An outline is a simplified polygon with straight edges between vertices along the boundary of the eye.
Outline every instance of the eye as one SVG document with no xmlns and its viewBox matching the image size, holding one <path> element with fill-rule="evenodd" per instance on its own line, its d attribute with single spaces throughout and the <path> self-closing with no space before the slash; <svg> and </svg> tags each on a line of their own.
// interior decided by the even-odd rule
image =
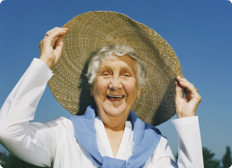
<svg viewBox="0 0 232 168">
<path fill-rule="evenodd" d="M 124 75 L 122 76 L 129 77 L 130 77 L 130 74 L 128 73 L 124 73 Z"/>
<path fill-rule="evenodd" d="M 105 72 L 102 73 L 103 76 L 109 76 L 110 74 L 110 73 L 105 71 Z"/>
</svg>

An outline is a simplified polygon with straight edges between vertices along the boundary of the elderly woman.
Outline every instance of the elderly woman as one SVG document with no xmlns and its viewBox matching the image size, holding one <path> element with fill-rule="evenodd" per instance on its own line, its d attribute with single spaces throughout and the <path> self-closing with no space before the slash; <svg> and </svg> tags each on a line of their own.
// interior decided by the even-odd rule
<svg viewBox="0 0 232 168">
<path fill-rule="evenodd" d="M 118 44 L 102 46 L 98 51 L 93 53 L 89 60 L 86 76 L 88 79 L 89 90 L 94 99 L 95 105 L 88 106 L 84 114 L 80 116 L 74 116 L 69 119 L 61 117 L 46 123 L 29 123 L 33 118 L 36 107 L 48 81 L 53 75 L 52 70 L 54 70 L 54 77 L 58 72 L 53 68 L 65 69 L 59 61 L 65 54 L 67 50 L 62 53 L 64 38 L 73 27 L 66 28 L 55 28 L 47 32 L 40 44 L 40 59 L 34 59 L 30 66 L 11 93 L 2 107 L 0 115 L 0 141 L 5 147 L 22 160 L 38 166 L 45 166 L 57 168 L 71 168 L 78 167 L 89 168 L 93 167 L 112 168 L 119 168 L 123 167 L 134 168 L 140 167 L 149 168 L 179 167 L 182 168 L 203 168 L 203 164 L 199 126 L 198 119 L 195 115 L 197 107 L 201 99 L 194 86 L 185 79 L 177 75 L 176 82 L 176 95 L 175 99 L 177 119 L 173 122 L 178 133 L 179 140 L 178 161 L 176 161 L 167 143 L 167 139 L 161 135 L 158 129 L 153 126 L 142 121 L 132 110 L 143 91 L 146 81 L 146 68 L 145 64 L 136 54 L 135 50 L 131 46 Z M 58 101 L 62 94 L 57 96 L 58 92 L 54 90 L 55 85 L 54 82 L 49 84 L 51 90 Z M 63 79 L 59 79 L 59 81 L 64 80 L 70 91 L 72 84 L 76 87 L 75 82 L 68 82 Z M 65 103 L 61 104 L 72 112 L 71 104 L 65 105 L 69 100 L 65 99 Z M 183 97 L 183 89 L 184 89 L 187 96 Z M 103 12 L 105 17 L 108 14 Z M 116 12 L 112 15 L 118 15 Z"/>
</svg>

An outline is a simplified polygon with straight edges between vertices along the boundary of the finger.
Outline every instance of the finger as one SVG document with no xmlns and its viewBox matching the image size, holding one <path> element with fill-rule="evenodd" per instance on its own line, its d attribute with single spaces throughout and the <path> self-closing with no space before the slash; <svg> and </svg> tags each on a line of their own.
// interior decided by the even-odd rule
<svg viewBox="0 0 232 168">
<path fill-rule="evenodd" d="M 178 82 L 183 82 L 191 84 L 187 79 L 183 78 L 178 75 L 176 78 Z"/>
<path fill-rule="evenodd" d="M 56 27 L 50 30 L 45 33 L 45 37 L 50 35 L 52 32 L 63 29 L 64 28 Z"/>
<path fill-rule="evenodd" d="M 195 89 L 194 85 L 184 82 L 181 81 L 180 84 L 184 89 L 185 94 L 191 93 L 192 94 L 197 93 L 196 89 Z"/>
<path fill-rule="evenodd" d="M 178 76 L 177 79 L 181 87 L 186 88 L 184 89 L 188 92 L 196 92 L 195 86 L 186 79 L 184 78 L 182 78 Z"/>
<path fill-rule="evenodd" d="M 61 35 L 57 37 L 55 37 L 55 41 L 56 41 L 54 45 L 54 49 L 58 50 L 62 50 L 63 46 L 63 42 L 64 36 L 68 30 L 66 27 L 65 30 L 66 31 L 64 35 Z"/>
<path fill-rule="evenodd" d="M 178 75 L 176 78 L 179 83 L 181 81 L 185 78 L 183 78 Z"/>
<path fill-rule="evenodd" d="M 191 88 L 196 90 L 194 85 L 187 80 L 187 79 L 179 77 L 181 83 L 186 84 L 187 84 L 187 86 L 191 87 Z"/>
<path fill-rule="evenodd" d="M 47 35 L 49 36 L 45 35 L 44 41 L 47 45 L 48 44 L 53 47 L 55 43 L 59 38 L 61 36 L 65 35 L 68 30 L 67 28 L 56 28 L 52 29 L 53 30 L 47 32 L 46 34 L 49 34 Z"/>
<path fill-rule="evenodd" d="M 63 42 L 64 36 L 63 36 L 59 38 L 56 43 L 55 48 L 54 48 L 57 56 L 60 56 L 63 48 Z M 59 58 L 58 57 L 58 59 L 59 59 Z"/>
<path fill-rule="evenodd" d="M 180 82 L 185 89 L 185 98 L 189 101 L 193 101 L 197 103 L 195 104 L 199 104 L 201 101 L 201 97 L 195 88 L 194 85 L 189 82 L 185 79 L 184 82 Z"/>
<path fill-rule="evenodd" d="M 184 89 L 185 96 L 187 99 L 188 100 L 192 99 L 194 97 L 198 99 L 200 99 L 200 95 L 198 94 L 197 90 L 194 85 L 187 80 L 188 79 L 177 77 L 177 80 L 179 80 L 179 83 Z"/>
<path fill-rule="evenodd" d="M 176 98 L 183 98 L 183 90 L 179 83 L 179 82 L 176 81 L 175 83 L 176 85 Z"/>
<path fill-rule="evenodd" d="M 62 32 L 60 33 L 66 33 L 68 30 L 68 28 L 61 28 L 57 27 L 47 32 L 45 36 L 49 35 L 48 36 L 48 37 L 52 37 L 58 33 Z"/>
<path fill-rule="evenodd" d="M 64 46 L 63 45 L 64 36 L 60 36 L 58 40 L 56 42 L 55 49 L 57 49 Z"/>
</svg>

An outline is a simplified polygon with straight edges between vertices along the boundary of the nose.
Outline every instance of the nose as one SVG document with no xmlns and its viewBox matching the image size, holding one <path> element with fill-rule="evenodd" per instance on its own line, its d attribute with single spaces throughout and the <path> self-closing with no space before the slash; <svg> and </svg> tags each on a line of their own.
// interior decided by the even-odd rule
<svg viewBox="0 0 232 168">
<path fill-rule="evenodd" d="M 117 91 L 116 90 L 123 88 L 122 87 L 121 79 L 117 76 L 113 76 L 113 78 L 111 78 L 111 81 L 109 85 L 109 89 Z"/>
</svg>

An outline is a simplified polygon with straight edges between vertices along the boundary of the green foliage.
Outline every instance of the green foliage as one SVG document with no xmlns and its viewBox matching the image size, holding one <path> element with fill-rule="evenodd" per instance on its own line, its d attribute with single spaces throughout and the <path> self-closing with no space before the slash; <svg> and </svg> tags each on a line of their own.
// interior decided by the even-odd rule
<svg viewBox="0 0 232 168">
<path fill-rule="evenodd" d="M 0 153 L 0 160 L 2 161 L 1 166 L 4 168 L 40 168 L 40 167 L 29 164 L 19 159 L 12 154 L 11 153 L 8 155 Z"/>
<path fill-rule="evenodd" d="M 204 168 L 229 168 L 231 165 L 232 167 L 232 159 L 230 147 L 227 146 L 226 148 L 226 152 L 223 157 L 221 161 L 223 166 L 223 167 L 220 166 L 220 160 L 214 159 L 215 154 L 213 153 L 208 149 L 204 147 L 203 148 L 203 156 L 204 164 Z M 177 160 L 178 157 L 178 153 L 175 156 Z"/>
<path fill-rule="evenodd" d="M 177 161 L 178 157 L 178 151 L 174 156 L 176 159 Z"/>
<path fill-rule="evenodd" d="M 203 148 L 203 154 L 204 164 L 204 168 L 229 168 L 232 164 L 232 160 L 230 147 L 227 146 L 226 148 L 226 152 L 223 157 L 222 160 L 223 167 L 220 167 L 220 161 L 216 159 L 214 159 L 214 156 L 215 154 L 211 152 L 211 151 L 204 147 Z M 39 167 L 29 164 L 17 158 L 12 154 L 6 155 L 6 153 L 1 153 L 0 151 L 0 165 L 4 168 L 39 168 Z M 178 153 L 176 153 L 175 157 L 178 158 Z"/>
<path fill-rule="evenodd" d="M 214 159 L 214 155 L 216 154 L 212 153 L 211 152 L 211 151 L 204 147 L 203 148 L 203 156 L 204 164 L 204 168 L 220 168 L 220 161 L 219 161 L 216 159 Z"/>
<path fill-rule="evenodd" d="M 1 166 L 5 164 L 5 160 L 7 157 L 6 153 L 0 153 L 0 164 Z"/>
<path fill-rule="evenodd" d="M 227 146 L 226 148 L 226 152 L 222 159 L 223 167 L 224 168 L 228 168 L 232 165 L 232 161 L 230 147 Z"/>
</svg>

